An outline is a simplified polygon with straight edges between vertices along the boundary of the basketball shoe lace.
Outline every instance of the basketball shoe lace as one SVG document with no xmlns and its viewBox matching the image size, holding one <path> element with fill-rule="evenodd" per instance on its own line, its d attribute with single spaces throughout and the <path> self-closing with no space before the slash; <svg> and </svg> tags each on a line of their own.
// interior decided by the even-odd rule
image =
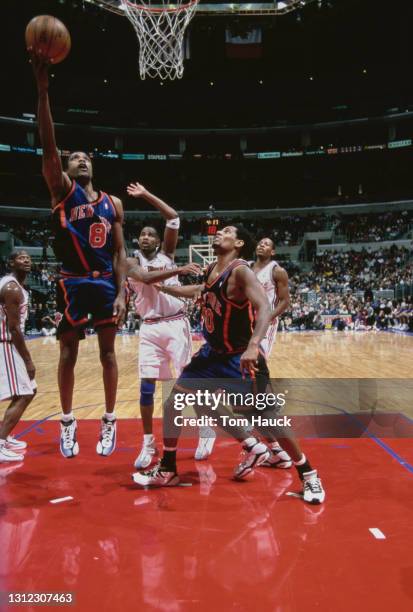
<svg viewBox="0 0 413 612">
<path fill-rule="evenodd" d="M 160 459 L 153 467 L 145 471 L 140 472 L 146 476 L 150 476 L 153 478 L 162 478 L 165 473 L 173 472 L 173 470 L 171 470 L 162 465 L 162 463 Z"/>
<path fill-rule="evenodd" d="M 320 494 L 322 491 L 321 482 L 317 475 L 315 475 L 310 478 L 305 480 L 304 483 L 304 489 L 309 489 L 312 493 L 316 494 Z"/>
<path fill-rule="evenodd" d="M 111 446 L 112 442 L 113 435 L 114 429 L 114 422 L 110 421 L 103 421 L 102 425 L 101 436 L 102 440 L 101 441 L 103 447 L 107 447 Z"/>
<path fill-rule="evenodd" d="M 63 442 L 64 448 L 68 449 L 72 448 L 74 441 L 74 419 L 72 422 L 68 424 L 64 424 L 62 428 Z"/>
<path fill-rule="evenodd" d="M 145 475 L 145 476 L 158 477 L 159 473 L 162 472 L 161 465 L 161 461 L 159 460 L 152 468 L 142 471 L 141 473 Z"/>
</svg>

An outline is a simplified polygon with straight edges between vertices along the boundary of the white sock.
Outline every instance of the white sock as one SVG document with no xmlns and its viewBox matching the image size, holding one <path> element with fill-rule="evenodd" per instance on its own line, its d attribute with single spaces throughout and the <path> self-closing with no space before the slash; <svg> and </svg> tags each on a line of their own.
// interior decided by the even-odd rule
<svg viewBox="0 0 413 612">
<path fill-rule="evenodd" d="M 70 414 L 66 414 L 62 413 L 62 415 L 61 420 L 64 422 L 68 422 L 75 418 L 74 417 L 73 412 L 68 413 Z"/>
<path fill-rule="evenodd" d="M 304 464 L 306 461 L 307 460 L 305 455 L 303 453 L 302 456 L 300 460 L 296 462 L 296 461 L 293 462 L 295 466 L 299 466 Z"/>
<path fill-rule="evenodd" d="M 116 417 L 114 412 L 111 413 L 105 412 L 104 417 L 107 421 L 112 421 L 116 420 Z"/>
<path fill-rule="evenodd" d="M 144 446 L 147 446 L 154 442 L 154 438 L 153 434 L 144 434 L 143 438 L 144 442 Z"/>
</svg>

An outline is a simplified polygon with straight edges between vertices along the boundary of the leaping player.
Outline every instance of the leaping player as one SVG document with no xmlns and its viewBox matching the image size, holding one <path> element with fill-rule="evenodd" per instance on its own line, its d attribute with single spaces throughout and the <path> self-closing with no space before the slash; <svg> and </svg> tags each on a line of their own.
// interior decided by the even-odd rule
<svg viewBox="0 0 413 612">
<path fill-rule="evenodd" d="M 140 407 L 143 429 L 143 440 L 141 450 L 135 462 L 135 468 L 141 469 L 149 466 L 158 453 L 153 432 L 154 397 L 156 381 L 169 380 L 179 375 L 192 356 L 192 346 L 191 333 L 184 300 L 161 292 L 153 285 L 136 282 L 130 273 L 134 264 L 128 259 L 129 275 L 132 280 L 131 284 L 136 295 L 135 306 L 137 314 L 142 318 L 139 348 Z M 162 243 L 157 230 L 150 226 L 144 227 L 139 236 L 139 249 L 134 252 L 134 256 L 142 268 L 148 271 L 170 271 L 164 277 L 164 286 L 181 287 L 177 277 L 178 271 L 174 262 L 180 224 L 179 216 L 173 208 L 138 183 L 131 183 L 127 189 L 128 194 L 135 198 L 143 198 L 157 210 L 166 222 Z M 200 428 L 200 440 L 194 457 L 198 460 L 206 459 L 211 454 L 215 439 L 215 433 L 209 428 Z"/>
<path fill-rule="evenodd" d="M 61 276 L 57 284 L 57 310 L 60 315 L 56 334 L 60 343 L 60 356 L 58 370 L 58 381 L 62 411 L 60 449 L 64 457 L 74 457 L 80 452 L 77 440 L 77 423 L 72 411 L 72 404 L 74 384 L 74 370 L 78 354 L 79 340 L 84 337 L 84 327 L 91 315 L 97 333 L 103 374 L 106 411 L 102 419 L 100 434 L 96 449 L 97 454 L 104 456 L 112 454 L 116 444 L 116 421 L 114 413 L 118 379 L 118 371 L 114 346 L 117 327 L 123 320 L 125 313 L 125 275 L 126 255 L 122 231 L 123 209 L 121 200 L 95 189 L 92 182 L 93 173 L 92 162 L 87 152 L 76 151 L 70 154 L 65 172 L 56 145 L 54 127 L 50 109 L 48 91 L 48 65 L 45 60 L 33 55 L 32 63 L 38 91 L 38 125 L 43 151 L 43 174 L 51 194 L 52 222 L 55 236 L 54 247 L 57 260 L 62 262 Z"/>
<path fill-rule="evenodd" d="M 24 287 L 24 283 L 27 275 L 31 269 L 31 259 L 25 250 L 21 250 L 11 254 L 9 260 L 11 273 L 0 279 L 0 400 L 12 399 L 7 409 L 0 427 L 0 462 L 15 462 L 22 461 L 24 456 L 18 452 L 23 451 L 27 445 L 25 441 L 14 438 L 11 433 L 36 393 L 35 369 L 31 356 L 24 339 L 24 327 L 28 312 L 28 293 Z"/>
</svg>

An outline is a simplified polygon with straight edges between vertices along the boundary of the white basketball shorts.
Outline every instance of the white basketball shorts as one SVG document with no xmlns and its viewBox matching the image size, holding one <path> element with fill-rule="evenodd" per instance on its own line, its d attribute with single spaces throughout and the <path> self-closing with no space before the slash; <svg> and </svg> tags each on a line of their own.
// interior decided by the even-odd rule
<svg viewBox="0 0 413 612">
<path fill-rule="evenodd" d="M 192 344 L 190 326 L 187 317 L 174 320 L 161 321 L 154 323 L 142 323 L 140 330 L 139 357 L 139 377 L 160 380 L 169 380 L 180 375 L 182 370 L 192 357 Z"/>
<path fill-rule="evenodd" d="M 27 395 L 33 395 L 34 391 L 37 387 L 36 382 L 29 378 L 25 364 L 19 353 L 13 344 L 9 342 L 0 342 L 0 401 L 8 399 L 13 397 Z"/>
</svg>

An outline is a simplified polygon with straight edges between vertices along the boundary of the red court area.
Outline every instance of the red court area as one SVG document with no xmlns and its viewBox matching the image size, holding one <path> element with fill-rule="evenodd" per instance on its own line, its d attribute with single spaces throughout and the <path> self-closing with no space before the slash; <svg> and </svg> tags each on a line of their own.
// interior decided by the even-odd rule
<svg viewBox="0 0 413 612">
<path fill-rule="evenodd" d="M 48 592 L 73 592 L 76 599 L 73 609 L 84 611 L 235 611 L 264 610 L 278 612 L 329 611 L 384 611 L 411 612 L 413 608 L 413 562 L 411 553 L 413 538 L 413 451 L 411 440 L 347 439 L 313 439 L 303 441 L 304 450 L 319 470 L 328 494 L 324 506 L 308 506 L 292 494 L 300 489 L 295 471 L 259 469 L 251 480 L 240 484 L 230 479 L 239 454 L 238 444 L 222 438 L 208 462 L 196 463 L 191 457 L 195 441 L 184 439 L 179 464 L 183 485 L 172 489 L 140 490 L 131 480 L 138 430 L 136 420 L 119 420 L 118 450 L 106 459 L 95 453 L 99 422 L 79 420 L 80 456 L 65 460 L 58 451 L 58 422 L 22 423 L 18 431 L 29 430 L 23 437 L 30 443 L 23 465 L 0 466 L 1 492 L 0 561 L 1 591 Z M 20 609 L 37 611 L 40 607 L 27 605 Z"/>
</svg>

